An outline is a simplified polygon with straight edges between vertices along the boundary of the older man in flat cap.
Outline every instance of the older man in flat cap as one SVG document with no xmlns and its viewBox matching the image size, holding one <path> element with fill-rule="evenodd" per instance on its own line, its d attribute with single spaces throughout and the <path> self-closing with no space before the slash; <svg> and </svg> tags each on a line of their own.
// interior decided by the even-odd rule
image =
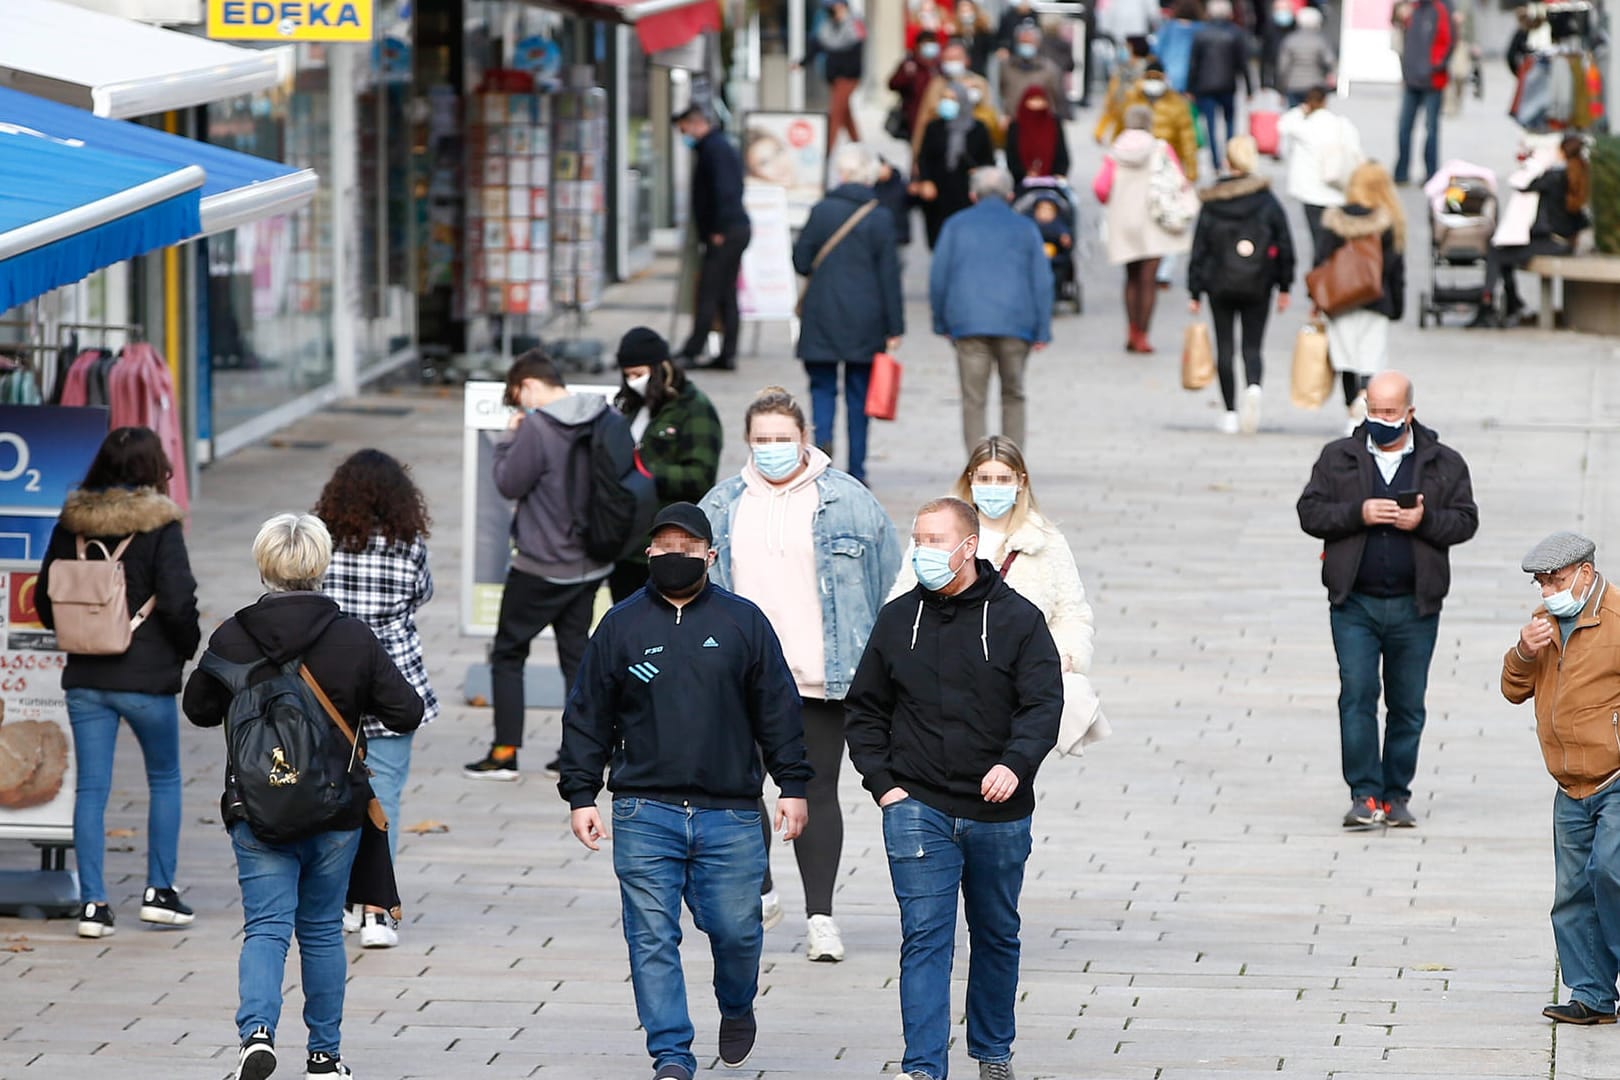
<svg viewBox="0 0 1620 1080">
<path fill-rule="evenodd" d="M 1504 657 L 1501 684 L 1504 696 L 1516 705 L 1534 696 L 1537 730 L 1546 764 L 1559 789 L 1554 798 L 1555 894 L 1550 916 L 1563 979 L 1570 991 L 1567 1003 L 1547 1006 L 1542 1013 L 1556 1022 L 1588 1025 L 1616 1022 L 1616 982 L 1620 967 L 1620 783 L 1620 663 L 1620 596 L 1608 592 L 1606 579 L 1593 566 L 1594 542 L 1573 532 L 1558 532 L 1542 540 L 1521 562 L 1539 589 L 1543 600 Z"/>
</svg>

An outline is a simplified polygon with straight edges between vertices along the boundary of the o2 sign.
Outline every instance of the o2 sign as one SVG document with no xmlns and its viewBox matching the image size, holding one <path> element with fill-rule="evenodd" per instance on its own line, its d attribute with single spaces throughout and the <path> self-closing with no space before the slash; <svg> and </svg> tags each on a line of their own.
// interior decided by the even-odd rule
<svg viewBox="0 0 1620 1080">
<path fill-rule="evenodd" d="M 61 508 L 69 492 L 82 481 L 108 430 L 108 410 L 100 407 L 0 406 L 0 514 L 7 511 L 56 512 Z"/>
<path fill-rule="evenodd" d="M 28 444 L 15 432 L 0 431 L 0 461 L 6 460 L 4 450 L 9 449 L 15 451 L 16 461 L 11 467 L 0 466 L 0 483 L 10 482 L 21 478 L 25 479 L 24 491 L 32 493 L 40 491 L 41 475 L 37 468 L 30 468 L 30 456 Z"/>
</svg>

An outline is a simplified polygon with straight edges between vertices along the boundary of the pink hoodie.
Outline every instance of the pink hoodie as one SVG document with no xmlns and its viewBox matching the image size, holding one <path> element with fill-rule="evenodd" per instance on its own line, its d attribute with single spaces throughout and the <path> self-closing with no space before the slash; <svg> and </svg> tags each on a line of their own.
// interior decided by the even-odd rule
<svg viewBox="0 0 1620 1080">
<path fill-rule="evenodd" d="M 732 583 L 736 592 L 760 607 L 776 631 L 800 694 L 807 698 L 825 698 L 826 665 L 822 604 L 812 526 L 820 500 L 815 480 L 831 465 L 828 456 L 813 446 L 807 450 L 806 469 L 786 484 L 772 484 L 759 473 L 751 460 L 742 468 L 745 490 L 737 503 L 731 531 Z"/>
</svg>

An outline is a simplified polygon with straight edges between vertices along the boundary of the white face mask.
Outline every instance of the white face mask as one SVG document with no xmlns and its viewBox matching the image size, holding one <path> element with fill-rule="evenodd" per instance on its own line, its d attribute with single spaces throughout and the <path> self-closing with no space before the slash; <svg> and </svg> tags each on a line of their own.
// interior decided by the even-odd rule
<svg viewBox="0 0 1620 1080">
<path fill-rule="evenodd" d="M 646 394 L 650 381 L 650 373 L 626 380 L 626 386 L 634 393 L 644 398 Z"/>
<path fill-rule="evenodd" d="M 1167 91 L 1167 85 L 1164 81 L 1155 79 L 1151 80 L 1144 79 L 1139 84 L 1145 96 L 1151 99 L 1162 96 Z"/>
<path fill-rule="evenodd" d="M 953 79 L 960 78 L 965 72 L 965 65 L 962 61 L 956 60 L 946 60 L 941 63 L 941 72 L 948 78 Z"/>
</svg>

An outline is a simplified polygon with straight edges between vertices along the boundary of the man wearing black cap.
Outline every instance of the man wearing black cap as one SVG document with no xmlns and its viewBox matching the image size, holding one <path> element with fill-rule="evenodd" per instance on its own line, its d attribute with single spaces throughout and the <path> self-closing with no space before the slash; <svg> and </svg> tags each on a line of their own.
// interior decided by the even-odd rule
<svg viewBox="0 0 1620 1080">
<path fill-rule="evenodd" d="M 1503 659 L 1501 686 L 1505 698 L 1516 705 L 1534 697 L 1537 730 L 1547 769 L 1558 785 L 1553 812 L 1555 891 L 1551 917 L 1561 976 L 1570 993 L 1567 1003 L 1547 1006 L 1542 1014 L 1556 1022 L 1583 1025 L 1611 1024 L 1616 1022 L 1616 982 L 1620 969 L 1620 793 L 1620 742 L 1620 669 L 1614 662 L 1620 650 L 1620 596 L 1608 594 L 1606 578 L 1594 567 L 1595 544 L 1588 537 L 1561 531 L 1542 540 L 1524 557 L 1521 568 L 1532 576 L 1543 600 Z"/>
<path fill-rule="evenodd" d="M 767 863 L 758 805 L 762 792 L 762 762 L 780 789 L 775 822 L 784 840 L 798 837 L 807 819 L 805 787 L 812 774 L 806 758 L 799 696 L 776 636 L 764 614 L 750 602 L 707 581 L 714 557 L 710 522 L 697 506 L 685 502 L 668 505 L 655 519 L 649 549 L 650 584 L 608 612 L 592 638 L 564 715 L 559 793 L 572 807 L 571 826 L 576 837 L 593 852 L 609 834 L 594 803 L 607 770 L 616 840 L 613 851 L 637 1010 L 658 1079 L 690 1080 L 697 1066 L 679 951 L 682 897 L 712 944 L 714 987 L 721 1017 L 717 1053 L 727 1067 L 742 1065 L 752 1051 L 757 1030 L 753 1010 L 763 934 L 759 896 Z"/>
<path fill-rule="evenodd" d="M 694 155 L 691 189 L 691 213 L 702 251 L 692 334 L 679 353 L 688 366 L 710 367 L 734 371 L 740 324 L 737 283 L 743 253 L 751 239 L 750 223 L 743 205 L 744 168 L 739 154 L 721 130 L 713 125 L 702 108 L 693 104 L 674 117 L 674 123 Z M 710 363 L 700 364 L 697 359 L 706 354 L 708 335 L 718 314 L 722 324 L 723 341 L 719 356 Z"/>
</svg>

